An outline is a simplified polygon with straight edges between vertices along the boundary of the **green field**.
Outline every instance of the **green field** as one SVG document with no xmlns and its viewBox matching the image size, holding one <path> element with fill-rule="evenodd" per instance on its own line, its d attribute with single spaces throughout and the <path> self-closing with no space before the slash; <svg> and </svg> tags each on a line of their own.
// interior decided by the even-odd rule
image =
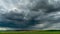
<svg viewBox="0 0 60 34">
<path fill-rule="evenodd" d="M 60 34 L 60 31 L 1 31 L 0 34 Z"/>
</svg>

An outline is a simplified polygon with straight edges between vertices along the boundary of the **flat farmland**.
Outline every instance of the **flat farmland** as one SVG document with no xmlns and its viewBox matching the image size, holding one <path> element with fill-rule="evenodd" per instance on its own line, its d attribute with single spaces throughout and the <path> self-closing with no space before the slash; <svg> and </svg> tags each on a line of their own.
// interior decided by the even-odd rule
<svg viewBox="0 0 60 34">
<path fill-rule="evenodd" d="M 60 34 L 60 31 L 0 31 L 0 34 Z"/>
</svg>

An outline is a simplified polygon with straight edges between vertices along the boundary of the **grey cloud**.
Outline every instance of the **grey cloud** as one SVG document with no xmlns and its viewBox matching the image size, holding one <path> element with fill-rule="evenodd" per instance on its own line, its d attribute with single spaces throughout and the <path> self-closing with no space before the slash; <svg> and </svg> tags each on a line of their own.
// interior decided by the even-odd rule
<svg viewBox="0 0 60 34">
<path fill-rule="evenodd" d="M 51 1 L 47 0 L 0 0 L 1 3 L 0 8 L 1 6 L 0 11 L 0 27 L 6 27 L 10 28 L 14 29 L 12 28 L 17 29 L 21 29 L 19 30 L 24 29 L 28 29 L 29 30 L 34 29 L 38 30 L 39 29 L 49 29 L 50 27 L 53 28 L 50 26 L 53 26 L 53 24 L 59 23 L 60 22 L 59 19 L 60 21 L 59 15 L 60 17 L 60 4 L 59 6 L 60 2 L 59 4 L 60 1 L 58 0 L 59 1 L 52 0 L 54 1 L 50 0 Z M 57 25 L 54 25 L 54 27 L 55 26 Z M 51 2 L 51 3 L 50 4 L 50 2 Z"/>
</svg>

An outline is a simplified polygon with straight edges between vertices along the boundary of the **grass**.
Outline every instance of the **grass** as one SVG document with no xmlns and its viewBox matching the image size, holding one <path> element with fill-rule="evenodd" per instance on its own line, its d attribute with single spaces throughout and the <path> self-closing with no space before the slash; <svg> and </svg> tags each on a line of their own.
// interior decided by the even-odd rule
<svg viewBox="0 0 60 34">
<path fill-rule="evenodd" d="M 60 34 L 60 31 L 1 31 L 0 34 Z"/>
</svg>

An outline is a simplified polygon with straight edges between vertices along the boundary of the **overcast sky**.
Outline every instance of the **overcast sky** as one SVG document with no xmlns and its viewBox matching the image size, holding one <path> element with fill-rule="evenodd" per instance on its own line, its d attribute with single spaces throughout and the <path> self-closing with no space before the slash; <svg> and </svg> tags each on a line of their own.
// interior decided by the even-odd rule
<svg viewBox="0 0 60 34">
<path fill-rule="evenodd" d="M 32 29 L 36 30 L 40 30 L 39 29 L 43 30 L 48 29 L 53 29 L 57 30 L 60 29 L 60 0 L 0 0 L 0 31 L 1 29 L 1 28 L 5 28 L 6 31 L 7 27 L 9 29 L 17 29 L 22 30 L 20 29 L 25 30 L 23 29 L 34 30 Z"/>
</svg>

